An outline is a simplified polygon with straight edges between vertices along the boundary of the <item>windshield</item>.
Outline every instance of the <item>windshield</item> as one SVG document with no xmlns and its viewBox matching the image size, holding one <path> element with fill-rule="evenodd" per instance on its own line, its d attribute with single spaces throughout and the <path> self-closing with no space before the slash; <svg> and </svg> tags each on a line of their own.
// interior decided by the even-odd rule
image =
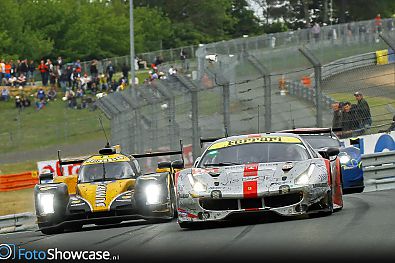
<svg viewBox="0 0 395 263">
<path fill-rule="evenodd" d="M 301 135 L 301 137 L 305 139 L 313 148 L 314 149 L 318 149 L 326 147 L 339 147 L 341 146 L 339 141 L 336 139 L 328 136 L 320 135 Z"/>
<path fill-rule="evenodd" d="M 273 162 L 296 161 L 300 161 L 309 159 L 309 153 L 303 144 L 287 143 L 252 143 L 248 144 L 244 144 L 228 147 L 210 150 L 206 151 L 199 164 L 198 167 L 217 166 L 233 165 L 251 163 L 264 163 Z"/>
<path fill-rule="evenodd" d="M 111 163 L 105 163 L 103 168 L 103 163 L 91 164 L 82 166 L 79 172 L 79 177 L 80 183 L 85 183 L 98 181 L 102 181 L 103 179 L 107 180 L 126 179 L 135 177 L 135 173 L 132 168 L 129 162 L 113 162 Z M 103 175 L 105 170 L 105 176 Z"/>
</svg>

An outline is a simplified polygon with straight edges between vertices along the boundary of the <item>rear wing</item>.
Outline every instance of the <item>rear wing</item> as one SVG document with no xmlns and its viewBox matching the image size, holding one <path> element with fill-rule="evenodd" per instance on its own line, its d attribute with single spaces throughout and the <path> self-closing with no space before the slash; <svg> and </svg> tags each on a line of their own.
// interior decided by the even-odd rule
<svg viewBox="0 0 395 263">
<path fill-rule="evenodd" d="M 206 138 L 200 138 L 200 147 L 202 148 L 204 143 L 211 142 L 213 142 L 220 139 L 225 138 L 223 137 L 210 137 Z"/>
<path fill-rule="evenodd" d="M 300 128 L 301 129 L 291 130 L 287 130 L 277 131 L 280 132 L 284 133 L 303 134 L 314 134 L 329 133 L 331 134 L 335 132 L 342 131 L 342 128 L 308 128 L 304 129 Z"/>
<path fill-rule="evenodd" d="M 75 164 L 79 164 L 86 160 L 89 156 L 85 156 L 74 158 L 67 158 L 62 160 L 60 154 L 60 150 L 58 150 L 58 156 L 60 171 L 62 177 L 63 175 L 63 171 L 62 166 L 65 165 Z"/>
<path fill-rule="evenodd" d="M 176 151 L 171 151 L 155 152 L 151 152 L 140 154 L 131 154 L 131 156 L 137 159 L 142 158 L 148 158 L 162 156 L 181 155 L 182 161 L 183 165 L 184 164 L 183 147 L 182 140 L 180 140 L 180 150 Z"/>
</svg>

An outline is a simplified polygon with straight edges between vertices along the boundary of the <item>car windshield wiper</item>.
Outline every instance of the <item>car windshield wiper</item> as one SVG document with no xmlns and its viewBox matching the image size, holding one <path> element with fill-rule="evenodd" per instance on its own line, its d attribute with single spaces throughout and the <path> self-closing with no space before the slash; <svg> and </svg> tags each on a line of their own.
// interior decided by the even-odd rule
<svg viewBox="0 0 395 263">
<path fill-rule="evenodd" d="M 228 166 L 237 165 L 241 165 L 240 163 L 230 162 L 221 162 L 217 163 L 208 163 L 204 164 L 205 167 L 210 166 Z"/>
</svg>

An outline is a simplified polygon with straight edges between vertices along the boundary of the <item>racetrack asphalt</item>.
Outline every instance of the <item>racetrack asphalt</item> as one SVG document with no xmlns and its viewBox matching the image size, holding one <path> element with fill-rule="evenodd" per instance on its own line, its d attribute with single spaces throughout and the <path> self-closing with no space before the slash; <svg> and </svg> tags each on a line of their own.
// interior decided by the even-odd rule
<svg viewBox="0 0 395 263">
<path fill-rule="evenodd" d="M 159 262 L 168 261 L 181 262 L 230 261 L 247 262 L 247 260 L 256 259 L 260 262 L 279 261 L 328 262 L 332 260 L 345 262 L 350 261 L 391 260 L 395 260 L 395 189 L 388 190 L 344 195 L 344 209 L 327 217 L 291 219 L 274 217 L 267 215 L 249 215 L 235 221 L 205 225 L 198 229 L 189 230 L 181 229 L 175 220 L 167 223 L 151 224 L 143 220 L 126 222 L 116 225 L 99 226 L 89 225 L 77 232 L 67 232 L 55 235 L 44 235 L 37 231 L 6 234 L 0 236 L 0 243 L 11 243 L 26 250 L 56 248 L 60 250 L 108 250 L 113 255 L 119 255 L 121 262 Z"/>
</svg>

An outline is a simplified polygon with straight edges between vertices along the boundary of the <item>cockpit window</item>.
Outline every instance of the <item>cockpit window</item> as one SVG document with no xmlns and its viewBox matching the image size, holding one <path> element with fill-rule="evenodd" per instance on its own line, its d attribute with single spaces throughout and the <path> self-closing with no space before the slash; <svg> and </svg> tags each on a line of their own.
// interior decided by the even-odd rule
<svg viewBox="0 0 395 263">
<path fill-rule="evenodd" d="M 110 163 L 100 163 L 85 165 L 82 166 L 79 172 L 79 182 L 82 183 L 95 182 L 105 180 L 114 180 L 123 179 L 136 178 L 139 174 L 135 172 L 137 169 L 133 169 L 134 164 L 131 162 L 114 162 Z"/>
<path fill-rule="evenodd" d="M 285 162 L 286 161 L 302 161 L 310 158 L 310 154 L 304 145 L 300 143 L 260 143 L 242 144 L 223 148 L 207 150 L 199 163 L 198 167 L 204 167 L 212 165 L 231 165 L 251 163 Z"/>
</svg>

